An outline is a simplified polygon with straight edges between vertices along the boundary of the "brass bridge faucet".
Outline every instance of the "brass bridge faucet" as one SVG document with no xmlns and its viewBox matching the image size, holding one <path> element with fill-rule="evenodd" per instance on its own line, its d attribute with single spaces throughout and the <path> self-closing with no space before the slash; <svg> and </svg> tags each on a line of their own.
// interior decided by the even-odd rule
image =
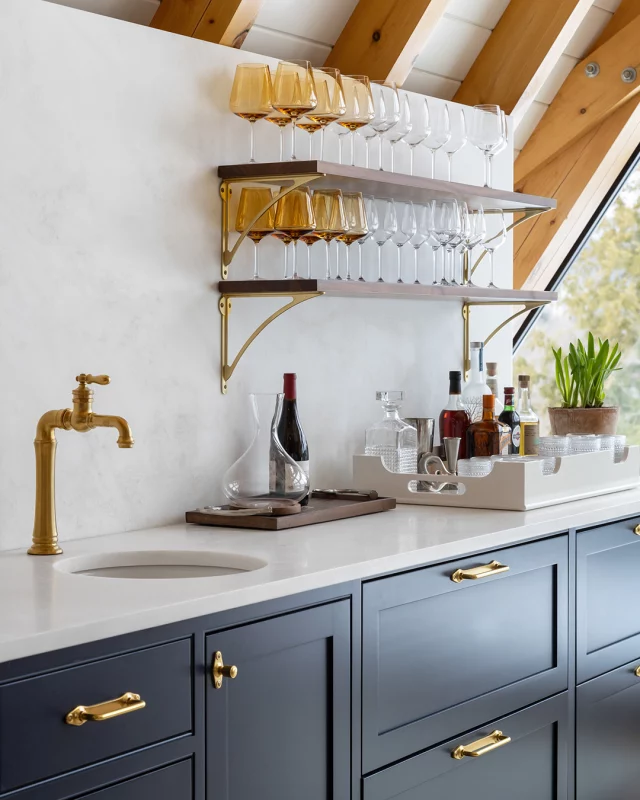
<svg viewBox="0 0 640 800">
<path fill-rule="evenodd" d="M 108 375 L 79 374 L 76 378 L 79 384 L 73 392 L 73 410 L 67 409 L 47 411 L 39 420 L 34 444 L 36 457 L 36 484 L 35 515 L 32 544 L 27 553 L 34 555 L 57 555 L 63 552 L 58 543 L 55 506 L 55 456 L 57 443 L 55 433 L 56 429 L 73 430 L 83 433 L 99 427 L 106 428 L 115 428 L 118 432 L 118 448 L 131 448 L 134 443 L 129 425 L 123 417 L 96 414 L 92 412 L 93 390 L 87 388 L 87 384 L 107 385 L 111 381 Z"/>
</svg>

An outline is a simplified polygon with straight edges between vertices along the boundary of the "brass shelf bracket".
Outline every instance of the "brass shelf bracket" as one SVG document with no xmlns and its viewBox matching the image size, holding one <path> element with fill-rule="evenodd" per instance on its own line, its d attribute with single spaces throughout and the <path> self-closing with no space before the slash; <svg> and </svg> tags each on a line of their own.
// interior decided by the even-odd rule
<svg viewBox="0 0 640 800">
<path fill-rule="evenodd" d="M 222 294 L 219 301 L 219 310 L 221 317 L 221 394 L 226 394 L 228 390 L 228 383 L 242 357 L 252 343 L 267 326 L 280 316 L 292 308 L 308 300 L 324 295 L 324 292 L 307 292 L 289 295 L 265 293 L 245 294 Z M 263 321 L 245 341 L 232 363 L 229 365 L 228 344 L 229 320 L 232 307 L 232 298 L 247 298 L 286 297 L 291 296 L 290 301 L 276 311 Z"/>
<path fill-rule="evenodd" d="M 295 188 L 308 184 L 324 176 L 321 172 L 312 174 L 298 175 L 273 176 L 261 178 L 222 180 L 220 187 L 220 193 L 222 210 L 221 265 L 221 276 L 223 280 L 227 280 L 229 272 L 228 268 L 236 254 L 240 245 L 256 222 L 267 210 L 274 205 L 283 197 Z M 291 183 L 274 195 L 271 201 L 265 205 L 249 222 L 245 230 L 241 232 L 238 239 L 230 250 L 229 247 L 229 236 L 231 231 L 230 220 L 230 204 L 233 185 L 237 183 L 277 183 L 283 184 L 289 182 Z"/>
<path fill-rule="evenodd" d="M 552 209 L 536 207 L 531 207 L 509 212 L 507 213 L 522 213 L 523 215 L 506 227 L 506 232 L 509 232 L 519 225 L 532 218 L 548 211 Z M 483 251 L 471 269 L 470 275 L 473 276 L 473 275 L 480 263 L 486 255 L 488 251 Z"/>
<path fill-rule="evenodd" d="M 474 306 L 506 306 L 521 305 L 517 302 L 465 301 L 462 308 L 463 326 L 463 354 L 464 376 L 467 381 L 470 368 L 470 338 L 471 308 Z M 518 317 L 535 309 L 550 304 L 550 300 L 539 301 L 526 301 L 521 303 L 522 308 L 513 313 L 497 326 L 489 335 L 484 338 L 485 345 L 491 341 L 502 329 Z"/>
</svg>

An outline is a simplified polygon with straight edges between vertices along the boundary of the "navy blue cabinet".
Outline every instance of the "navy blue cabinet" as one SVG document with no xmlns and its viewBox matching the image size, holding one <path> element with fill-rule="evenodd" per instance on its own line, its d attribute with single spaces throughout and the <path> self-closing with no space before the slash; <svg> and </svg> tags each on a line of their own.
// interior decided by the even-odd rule
<svg viewBox="0 0 640 800">
<path fill-rule="evenodd" d="M 280 800 L 349 800 L 351 795 L 350 732 L 351 728 L 350 603 L 347 599 L 207 636 L 206 653 L 210 669 L 218 652 L 226 664 L 237 668 L 237 678 L 223 678 L 221 688 L 215 688 L 211 673 L 207 677 L 206 723 L 208 800 L 251 800 L 261 798 L 276 798 Z"/>
<path fill-rule="evenodd" d="M 82 796 L 79 800 L 136 800 L 193 800 L 192 763 L 189 759 L 176 764 L 133 778 Z"/>
</svg>

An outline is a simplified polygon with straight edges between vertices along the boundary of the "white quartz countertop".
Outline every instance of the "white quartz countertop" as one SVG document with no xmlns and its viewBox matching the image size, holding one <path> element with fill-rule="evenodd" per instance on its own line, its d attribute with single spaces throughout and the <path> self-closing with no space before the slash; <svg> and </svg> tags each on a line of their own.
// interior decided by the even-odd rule
<svg viewBox="0 0 640 800">
<path fill-rule="evenodd" d="M 401 505 L 394 511 L 284 531 L 257 531 L 204 527 L 183 524 L 64 542 L 64 555 L 53 557 L 29 557 L 25 550 L 0 552 L 0 662 L 10 660 L 213 613 L 310 590 L 457 557 L 567 530 L 640 514 L 640 489 L 636 489 L 528 512 L 442 508 Z M 69 573 L 70 559 L 95 554 L 129 551 L 153 551 L 170 549 L 231 553 L 261 559 L 268 564 L 260 569 L 221 577 L 155 580 L 109 579 Z"/>
</svg>

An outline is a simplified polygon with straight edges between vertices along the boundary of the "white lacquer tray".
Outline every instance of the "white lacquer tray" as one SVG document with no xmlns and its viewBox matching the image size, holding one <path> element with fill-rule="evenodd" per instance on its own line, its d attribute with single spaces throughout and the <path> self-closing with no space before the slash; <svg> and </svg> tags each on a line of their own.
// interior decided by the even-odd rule
<svg viewBox="0 0 640 800">
<path fill-rule="evenodd" d="M 439 493 L 423 489 L 426 476 L 422 474 L 401 474 L 388 471 L 379 456 L 355 455 L 353 463 L 354 488 L 361 490 L 375 489 L 380 495 L 396 498 L 398 503 L 527 511 L 537 508 L 634 488 L 640 485 L 640 446 L 626 447 L 621 461 L 614 463 L 612 451 L 597 452 L 557 457 L 553 474 L 543 475 L 540 461 L 495 462 L 489 475 L 479 478 L 439 475 L 428 475 L 428 483 L 444 483 L 457 486 L 457 491 L 446 489 Z"/>
</svg>

